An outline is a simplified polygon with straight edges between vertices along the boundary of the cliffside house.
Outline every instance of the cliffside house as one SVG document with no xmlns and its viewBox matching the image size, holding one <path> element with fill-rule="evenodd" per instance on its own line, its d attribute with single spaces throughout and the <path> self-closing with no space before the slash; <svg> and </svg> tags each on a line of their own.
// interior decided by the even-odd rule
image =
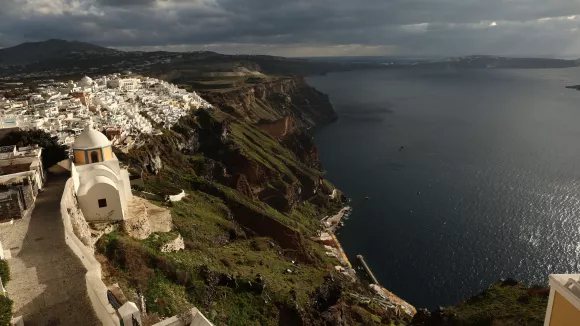
<svg viewBox="0 0 580 326">
<path fill-rule="evenodd" d="M 120 168 L 119 162 L 112 150 L 111 142 L 105 135 L 89 126 L 77 137 L 72 146 L 73 156 L 73 161 L 71 165 L 71 172 L 78 201 L 86 221 L 117 221 L 127 219 L 127 201 L 132 198 L 128 170 Z"/>
<path fill-rule="evenodd" d="M 22 218 L 33 208 L 38 193 L 43 187 L 45 179 L 45 173 L 42 164 L 42 149 L 37 146 L 29 147 L 4 146 L 0 148 L 0 223 Z"/>
<path fill-rule="evenodd" d="M 549 276 L 550 293 L 544 325 L 547 326 L 563 326 L 580 325 L 580 274 L 553 274 Z"/>
</svg>

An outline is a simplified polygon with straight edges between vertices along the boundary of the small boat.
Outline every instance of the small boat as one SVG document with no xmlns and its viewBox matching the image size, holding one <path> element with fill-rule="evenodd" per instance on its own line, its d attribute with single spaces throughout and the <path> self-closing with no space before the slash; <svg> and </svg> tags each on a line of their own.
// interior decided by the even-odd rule
<svg viewBox="0 0 580 326">
<path fill-rule="evenodd" d="M 368 196 L 364 198 L 367 200 L 370 199 Z"/>
</svg>

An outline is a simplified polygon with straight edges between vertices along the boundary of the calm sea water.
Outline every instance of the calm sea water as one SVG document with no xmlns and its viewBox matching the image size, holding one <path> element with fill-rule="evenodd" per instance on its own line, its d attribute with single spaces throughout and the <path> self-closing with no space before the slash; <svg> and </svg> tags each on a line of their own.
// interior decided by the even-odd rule
<svg viewBox="0 0 580 326">
<path fill-rule="evenodd" d="M 580 69 L 546 70 L 380 71 L 357 71 L 309 78 L 310 84 L 329 95 L 340 117 L 339 121 L 313 131 L 328 178 L 351 198 L 354 212 L 339 233 L 339 238 L 352 261 L 358 253 L 363 254 L 381 283 L 386 287 L 416 306 L 432 308 L 455 303 L 482 290 L 501 278 L 514 277 L 529 284 L 546 283 L 549 273 L 580 272 L 580 92 L 563 88 L 567 85 L 580 83 Z"/>
</svg>

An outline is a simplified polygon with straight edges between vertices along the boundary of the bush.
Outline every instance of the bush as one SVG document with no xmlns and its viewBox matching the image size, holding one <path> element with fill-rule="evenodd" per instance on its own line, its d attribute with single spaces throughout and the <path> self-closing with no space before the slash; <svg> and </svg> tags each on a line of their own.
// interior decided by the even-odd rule
<svg viewBox="0 0 580 326">
<path fill-rule="evenodd" d="M 220 262 L 225 266 L 229 268 L 231 268 L 233 265 L 230 260 L 224 257 L 225 258 L 220 259 Z"/>
<path fill-rule="evenodd" d="M 10 272 L 8 264 L 6 260 L 0 260 L 0 277 L 2 280 L 2 282 L 5 286 L 10 280 Z"/>
<path fill-rule="evenodd" d="M 270 243 L 271 241 L 267 238 L 256 238 L 252 240 L 251 245 L 253 250 L 258 251 L 267 251 L 270 247 Z"/>
<path fill-rule="evenodd" d="M 12 318 L 13 301 L 11 300 L 7 297 L 3 295 L 0 295 L 0 326 L 9 326 Z"/>
<path fill-rule="evenodd" d="M 154 270 L 148 267 L 149 260 L 147 256 L 141 249 L 130 244 L 126 244 L 123 248 L 125 265 L 127 273 L 131 276 L 133 283 L 137 288 L 142 289 L 147 289 L 150 281 L 154 276 Z"/>
<path fill-rule="evenodd" d="M 529 304 L 531 300 L 531 299 L 530 295 L 526 294 L 522 294 L 522 295 L 518 297 L 517 301 L 520 303 L 525 304 Z"/>
</svg>

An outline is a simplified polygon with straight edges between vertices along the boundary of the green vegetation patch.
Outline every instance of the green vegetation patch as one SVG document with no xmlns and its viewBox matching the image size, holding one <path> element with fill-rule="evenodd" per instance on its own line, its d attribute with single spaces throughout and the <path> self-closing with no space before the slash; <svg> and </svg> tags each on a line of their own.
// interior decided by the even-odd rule
<svg viewBox="0 0 580 326">
<path fill-rule="evenodd" d="M 195 306 L 219 325 L 276 325 L 279 317 L 279 307 L 298 307 L 309 309 L 312 292 L 324 282 L 324 277 L 332 269 L 329 261 L 323 260 L 324 264 L 302 264 L 287 257 L 284 250 L 268 237 L 248 237 L 232 218 L 230 210 L 221 199 L 200 191 L 192 191 L 180 202 L 173 203 L 171 209 L 175 227 L 175 232 L 154 234 L 149 238 L 142 241 L 129 238 L 126 234 L 114 232 L 101 238 L 97 245 L 97 250 L 115 263 L 117 269 L 116 276 L 126 280 L 118 282 L 122 287 L 127 285 L 141 289 L 146 297 L 148 309 L 160 316 L 169 317 Z M 178 232 L 183 236 L 187 249 L 178 252 L 162 253 L 158 250 L 163 243 L 174 238 Z"/>
<path fill-rule="evenodd" d="M 481 293 L 453 307 L 447 307 L 443 309 L 442 314 L 450 317 L 457 323 L 452 325 L 479 326 L 492 325 L 496 326 L 507 325 L 525 325 L 530 326 L 539 325 L 543 325 L 547 306 L 549 291 L 536 287 L 531 289 L 519 283 L 516 285 L 509 285 L 505 282 L 500 282 L 493 285 L 488 289 Z"/>
<path fill-rule="evenodd" d="M 174 283 L 168 280 L 161 274 L 158 274 L 151 282 L 145 294 L 147 301 L 147 305 L 148 311 L 156 313 L 161 316 L 171 316 L 183 313 L 190 309 L 192 305 L 187 299 L 188 295 L 185 287 Z"/>
<path fill-rule="evenodd" d="M 0 277 L 5 287 L 10 280 L 11 280 L 11 276 L 9 266 L 6 260 L 0 260 Z"/>
<path fill-rule="evenodd" d="M 250 126 L 245 123 L 234 123 L 229 126 L 235 139 L 233 140 L 242 147 L 242 152 L 257 162 L 284 175 L 288 181 L 293 181 L 298 180 L 296 173 L 298 172 L 315 180 L 321 174 L 320 171 L 310 168 L 298 161 L 297 157 L 290 150 L 283 146 L 277 141 L 265 133 L 252 126 Z"/>
<path fill-rule="evenodd" d="M 3 295 L 0 295 L 0 326 L 9 326 L 12 318 L 13 310 L 13 301 L 7 297 Z"/>
</svg>

